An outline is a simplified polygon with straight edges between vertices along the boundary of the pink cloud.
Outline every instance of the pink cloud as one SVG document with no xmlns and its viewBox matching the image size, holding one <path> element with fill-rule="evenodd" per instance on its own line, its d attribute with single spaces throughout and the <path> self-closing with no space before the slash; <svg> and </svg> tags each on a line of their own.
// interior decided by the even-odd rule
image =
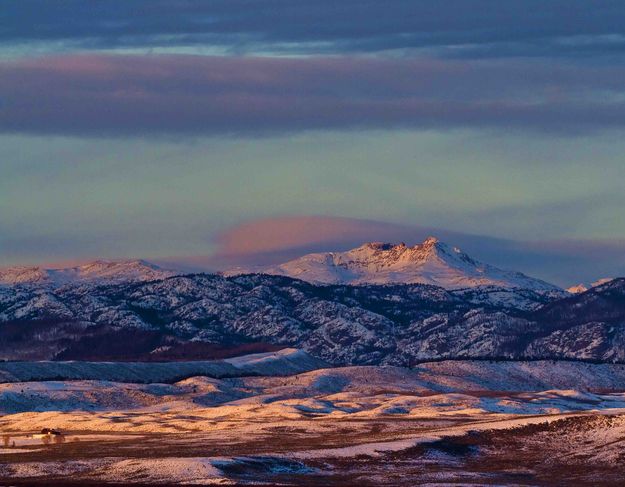
<svg viewBox="0 0 625 487">
<path fill-rule="evenodd" d="M 224 257 L 233 256 L 241 256 L 292 250 L 307 247 L 324 246 L 330 244 L 346 245 L 355 242 L 361 242 L 373 239 L 397 239 L 401 234 L 410 232 L 409 227 L 388 223 L 358 219 L 324 216 L 287 216 L 278 218 L 269 218 L 250 221 L 234 227 L 219 235 L 217 239 L 220 248 L 219 255 Z"/>
</svg>

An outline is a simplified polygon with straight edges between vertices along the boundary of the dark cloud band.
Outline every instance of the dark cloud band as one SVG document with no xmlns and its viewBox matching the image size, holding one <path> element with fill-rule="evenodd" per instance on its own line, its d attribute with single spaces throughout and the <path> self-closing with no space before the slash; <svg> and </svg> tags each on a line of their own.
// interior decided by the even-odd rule
<svg viewBox="0 0 625 487">
<path fill-rule="evenodd" d="M 625 51 L 625 8 L 621 0 L 604 0 L 597 2 L 578 0 L 394 0 L 387 1 L 337 0 L 104 0 L 67 0 L 60 2 L 45 0 L 8 0 L 0 8 L 0 41 L 7 44 L 49 41 L 66 42 L 75 48 L 90 49 L 137 47 L 160 47 L 203 45 L 218 46 L 238 52 L 256 52 L 260 49 L 287 50 L 298 52 L 373 52 L 394 49 L 434 49 L 448 55 L 475 56 L 572 56 Z"/>
<path fill-rule="evenodd" d="M 583 132 L 625 125 L 625 67 L 584 67 L 524 61 L 441 61 L 420 58 L 396 60 L 362 57 L 267 58 L 184 56 L 86 56 L 82 55 L 0 63 L 0 131 L 8 133 L 72 134 L 77 135 L 204 134 L 264 134 L 313 129 L 388 128 L 401 127 L 433 128 L 478 127 L 501 127 L 509 129 Z"/>
</svg>

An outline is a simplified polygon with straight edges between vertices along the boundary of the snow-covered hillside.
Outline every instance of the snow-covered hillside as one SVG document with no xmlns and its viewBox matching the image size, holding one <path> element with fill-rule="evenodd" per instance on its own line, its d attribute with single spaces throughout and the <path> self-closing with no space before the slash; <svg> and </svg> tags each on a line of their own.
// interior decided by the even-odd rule
<svg viewBox="0 0 625 487">
<path fill-rule="evenodd" d="M 0 358 L 15 360 L 146 360 L 153 361 L 214 359 L 287 347 L 299 348 L 334 365 L 358 364 L 363 365 L 384 364 L 409 365 L 428 360 L 446 358 L 574 358 L 625 361 L 625 279 L 618 279 L 581 294 L 566 297 L 524 289 L 478 287 L 452 291 L 424 284 L 350 285 L 318 286 L 292 278 L 259 274 L 228 277 L 206 274 L 196 274 L 147 282 L 92 286 L 84 285 L 52 288 L 23 285 L 0 287 Z"/>
<path fill-rule="evenodd" d="M 286 351 L 277 355 L 244 358 L 244 367 L 230 369 L 228 374 L 215 363 L 160 364 L 151 370 L 144 364 L 104 363 L 76 363 L 72 370 L 68 364 L 55 364 L 57 376 L 39 367 L 41 377 L 53 377 L 54 380 L 32 381 L 33 363 L 14 364 L 13 372 L 19 372 L 10 382 L 0 381 L 0 413 L 4 414 L 25 411 L 58 411 L 130 409 L 166 404 L 188 411 L 207 406 L 244 406 L 255 402 L 282 406 L 282 413 L 313 412 L 320 414 L 339 414 L 348 412 L 359 416 L 408 414 L 410 409 L 423 413 L 435 407 L 441 413 L 468 407 L 467 403 L 496 412 L 528 414 L 544 412 L 545 408 L 576 409 L 593 406 L 625 407 L 623 393 L 613 397 L 606 394 L 625 390 L 625 366 L 561 361 L 511 362 L 463 361 L 449 361 L 421 364 L 413 369 L 384 366 L 321 368 L 324 364 L 296 351 Z M 278 366 L 287 358 L 301 363 L 296 367 L 260 376 L 254 364 L 270 362 Z M 489 398 L 488 391 L 505 397 Z M 468 391 L 473 397 L 464 396 Z"/>
<path fill-rule="evenodd" d="M 311 356 L 302 350 L 292 349 L 285 349 L 274 352 L 244 355 L 236 358 L 223 360 L 161 363 L 129 362 L 45 362 L 0 362 L 0 383 L 59 380 L 96 380 L 141 383 L 170 382 L 193 376 L 205 376 L 218 378 L 247 376 L 252 375 L 277 376 L 302 373 L 308 371 L 327 367 L 327 363 Z"/>
<path fill-rule="evenodd" d="M 268 274 L 288 276 L 314 283 L 333 284 L 360 284 L 417 283 L 435 285 L 450 289 L 470 288 L 480 286 L 489 286 L 530 289 L 536 291 L 551 291 L 558 290 L 557 286 L 525 275 L 519 272 L 504 270 L 475 260 L 456 247 L 452 247 L 431 236 L 420 244 L 410 247 L 402 243 L 397 245 L 386 243 L 367 243 L 357 248 L 344 252 L 333 252 L 309 254 L 283 264 L 256 270 Z M 226 273 L 230 275 L 244 272 L 240 269 Z"/>
<path fill-rule="evenodd" d="M 26 284 L 52 287 L 70 284 L 80 284 L 84 283 L 97 284 L 105 284 L 119 282 L 136 282 L 149 281 L 166 278 L 178 274 L 174 271 L 165 269 L 143 260 L 97 260 L 79 266 L 56 269 L 48 269 L 40 267 L 19 267 L 0 268 L 0 285 L 7 285 Z"/>
<path fill-rule="evenodd" d="M 233 485 L 378 486 L 461 485 L 622 485 L 625 426 L 625 366 L 568 362 L 537 362 L 453 361 L 423 364 L 413 369 L 374 366 L 321 369 L 291 376 L 251 376 L 220 379 L 200 376 L 169 383 L 132 384 L 99 380 L 62 380 L 0 384 L 0 428 L 3 432 L 0 450 L 0 481 L 7 485 Z M 264 357 L 247 358 L 236 363 L 255 364 Z M 45 428 L 60 432 L 52 435 L 35 434 Z M 295 359 L 302 358 L 298 353 L 288 353 Z"/>
</svg>

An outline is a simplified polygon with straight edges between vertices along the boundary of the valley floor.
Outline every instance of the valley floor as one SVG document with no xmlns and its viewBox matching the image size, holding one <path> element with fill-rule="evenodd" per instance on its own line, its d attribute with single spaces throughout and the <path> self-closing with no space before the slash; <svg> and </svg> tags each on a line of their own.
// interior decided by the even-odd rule
<svg viewBox="0 0 625 487">
<path fill-rule="evenodd" d="M 318 370 L 288 377 L 248 377 L 224 379 L 194 377 L 172 384 L 134 384 L 100 381 L 20 382 L 0 385 L 0 431 L 0 481 L 12 485 L 133 484 L 246 485 L 362 486 L 395 485 L 622 485 L 625 474 L 625 393 L 617 390 L 561 389 L 523 391 L 495 389 L 490 367 L 460 362 L 436 365 L 439 370 L 438 382 L 425 372 L 389 367 L 354 367 Z M 63 436 L 33 437 L 43 428 L 57 428 Z M 580 373 L 590 380 L 595 367 L 580 363 Z M 597 377 L 598 385 L 611 379 L 605 367 Z M 459 380 L 469 367 L 475 372 L 465 384 Z"/>
</svg>

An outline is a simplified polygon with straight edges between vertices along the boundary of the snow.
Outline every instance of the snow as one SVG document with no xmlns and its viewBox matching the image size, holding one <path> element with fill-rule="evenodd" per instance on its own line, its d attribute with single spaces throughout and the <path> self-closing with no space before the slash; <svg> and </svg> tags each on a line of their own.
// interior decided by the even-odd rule
<svg viewBox="0 0 625 487">
<path fill-rule="evenodd" d="M 436 437 L 430 436 L 422 438 L 418 441 L 414 439 L 408 439 L 384 442 L 367 443 L 346 447 L 327 449 L 319 449 L 299 452 L 289 455 L 289 457 L 303 459 L 337 457 L 353 457 L 361 455 L 374 456 L 379 456 L 383 453 L 405 450 L 412 447 L 421 442 L 436 440 Z"/>
<path fill-rule="evenodd" d="M 577 284 L 566 289 L 566 291 L 572 294 L 577 294 L 585 292 L 589 289 L 589 287 L 582 283 Z"/>
<path fill-rule="evenodd" d="M 140 409 L 146 416 L 142 420 L 134 415 L 131 423 L 140 431 L 179 428 L 178 415 L 193 410 L 198 417 L 223 420 L 266 417 L 301 418 L 309 414 L 374 418 L 392 416 L 426 417 L 490 413 L 511 414 L 544 414 L 556 412 L 625 407 L 625 366 L 604 364 L 598 365 L 568 362 L 502 362 L 450 361 L 422 364 L 414 369 L 385 366 L 368 366 L 321 369 L 289 376 L 244 376 L 229 378 L 192 377 L 172 384 L 133 384 L 101 380 L 75 380 L 7 383 L 0 385 L 0 412 L 7 414 L 20 413 L 29 427 L 36 426 L 32 422 L 33 414 L 44 413 L 42 427 L 53 417 L 59 422 L 63 417 L 54 414 L 73 411 L 128 411 Z M 280 364 L 283 357 L 308 361 L 307 355 L 296 350 L 286 350 L 272 354 L 258 354 L 234 361 L 240 370 L 251 370 L 266 363 Z M 88 415 L 73 419 L 75 425 L 84 421 L 90 425 L 84 429 L 124 430 L 129 424 L 115 423 L 115 415 L 102 414 L 97 420 Z M 58 428 L 68 428 L 64 419 Z"/>
<path fill-rule="evenodd" d="M 597 467 L 622 464 L 622 439 L 625 432 L 624 409 L 593 413 L 582 412 L 541 415 L 486 415 L 477 413 L 472 417 L 443 422 L 383 423 L 391 430 L 381 437 L 378 429 L 374 434 L 370 427 L 381 424 L 381 417 L 374 422 L 332 420 L 325 423 L 307 418 L 297 422 L 286 422 L 279 418 L 256 425 L 256 430 L 248 428 L 250 422 L 240 421 L 209 435 L 176 434 L 157 438 L 174 452 L 184 445 L 199 453 L 206 447 L 207 455 L 196 454 L 175 456 L 163 449 L 154 451 L 148 435 L 134 436 L 143 440 L 138 450 L 122 442 L 115 443 L 121 456 L 99 456 L 90 458 L 54 460 L 54 449 L 7 449 L 6 453 L 28 451 L 31 455 L 42 451 L 45 461 L 14 461 L 9 454 L 0 465 L 0 478 L 39 479 L 47 476 L 77 481 L 153 484 L 233 485 L 250 484 L 293 485 L 299 481 L 307 484 L 305 477 L 278 478 L 280 474 L 305 476 L 316 474 L 311 480 L 316 486 L 320 478 L 326 485 L 344 485 L 345 479 L 358 479 L 351 473 L 369 474 L 365 469 L 380 461 L 379 479 L 382 485 L 399 480 L 404 472 L 410 481 L 401 485 L 427 485 L 420 481 L 422 473 L 436 482 L 430 485 L 458 483 L 466 472 L 470 476 L 461 485 L 485 485 L 471 475 L 463 457 L 437 450 L 436 442 L 483 432 L 493 435 L 500 430 L 505 437 L 523 440 L 520 449 L 504 453 L 518 455 L 519 463 L 513 471 L 533 474 L 535 465 L 527 461 L 527 452 L 540 457 L 541 451 L 566 465 L 585 464 Z M 294 425 L 298 427 L 300 443 L 286 451 L 276 442 L 257 453 L 251 445 L 259 445 L 250 439 L 277 440 L 270 433 L 272 426 L 288 432 L 286 438 L 295 432 Z M 239 453 L 226 456 L 211 447 L 211 442 L 237 448 L 248 447 L 249 453 Z M 491 459 L 486 442 L 470 458 L 478 461 Z M 343 442 L 332 430 L 350 428 L 353 435 Z M 331 441 L 309 445 L 310 435 L 318 438 L 325 433 Z M 535 428 L 531 435 L 524 434 L 524 427 L 549 423 L 555 426 Z M 423 450 L 400 453 L 422 444 Z M 512 485 L 508 482 L 494 484 L 489 476 L 486 483 L 491 485 Z M 454 464 L 458 470 L 449 471 L 448 467 Z M 376 482 L 375 477 L 368 475 L 369 481 Z M 551 459 L 545 458 L 547 469 Z M 390 467 L 394 476 L 389 477 Z"/>
<path fill-rule="evenodd" d="M 571 361 L 548 361 L 544 360 L 532 361 L 445 361 L 420 364 L 415 370 L 420 372 L 420 378 L 445 390 L 468 390 L 533 391 L 554 389 L 601 390 L 625 390 L 623 386 L 625 378 L 625 365 L 615 364 L 594 364 Z"/>
<path fill-rule="evenodd" d="M 82 474 L 104 478 L 109 482 L 121 482 L 160 483 L 204 485 L 223 485 L 225 480 L 220 470 L 214 466 L 209 458 L 195 457 L 185 458 L 172 457 L 153 459 L 132 459 L 108 458 L 93 460 L 57 462 L 25 462 L 1 466 L 0 474 L 8 475 L 18 478 L 34 478 L 64 475 L 70 477 Z"/>
<path fill-rule="evenodd" d="M 107 480 L 121 482 L 161 482 L 165 480 L 169 483 L 211 484 L 222 483 L 218 481 L 223 479 L 223 474 L 218 468 L 214 467 L 209 458 L 173 458 L 143 459 L 126 459 L 114 462 L 105 467 Z"/>
<path fill-rule="evenodd" d="M 133 384 L 105 381 L 55 381 L 11 383 L 0 385 L 0 428 L 14 446 L 1 448 L 0 478 L 42 478 L 46 475 L 64 478 L 123 483 L 208 484 L 237 484 L 237 472 L 251 472 L 259 483 L 275 475 L 330 474 L 319 466 L 332 464 L 352 465 L 352 458 L 384 461 L 392 451 L 398 453 L 414 446 L 473 432 L 507 430 L 570 418 L 598 419 L 592 430 L 573 429 L 574 441 L 563 434 L 563 451 L 569 448 L 575 456 L 575 443 L 596 461 L 617 461 L 625 428 L 625 367 L 617 365 L 597 365 L 574 362 L 504 362 L 450 361 L 422 364 L 413 369 L 385 366 L 326 368 L 288 376 L 191 377 L 171 384 Z M 65 443 L 82 442 L 93 453 L 95 444 L 106 445 L 101 456 L 57 459 L 63 448 L 43 445 L 31 435 L 44 427 L 58 429 L 66 436 Z M 230 359 L 229 366 L 242 369 L 289 360 L 308 360 L 307 355 L 295 349 Z M 424 460 L 435 464 L 447 460 L 429 455 Z M 28 461 L 21 460 L 20 453 L 29 453 Z M 40 452 L 43 461 L 31 461 Z M 422 457 L 410 454 L 413 462 Z"/>
<path fill-rule="evenodd" d="M 17 478 L 42 477 L 46 477 L 52 475 L 68 475 L 70 476 L 85 472 L 93 467 L 93 462 L 77 461 L 69 461 L 67 462 L 25 462 L 6 465 L 0 471 L 4 475 L 8 474 L 13 477 Z"/>
<path fill-rule="evenodd" d="M 85 345 L 106 330 L 106 341 L 114 341 L 117 337 L 158 335 L 158 340 L 150 351 L 130 343 L 127 357 L 145 358 L 149 352 L 164 346 L 172 346 L 171 356 L 177 355 L 186 342 L 228 343 L 233 335 L 250 342 L 300 348 L 335 365 L 362 364 L 386 364 L 403 365 L 440 358 L 494 357 L 581 358 L 609 361 L 623 361 L 625 332 L 614 325 L 623 315 L 617 296 L 625 296 L 625 279 L 612 281 L 581 295 L 562 298 L 554 295 L 564 291 L 537 291 L 486 286 L 450 290 L 426 285 L 312 286 L 305 282 L 281 277 L 257 274 L 225 278 L 217 275 L 199 274 L 143 283 L 102 286 L 66 286 L 54 289 L 19 286 L 0 287 L 0 322 L 24 328 L 18 339 L 0 348 L 0 358 L 14 360 L 55 359 L 91 356 Z M 103 347 L 93 354 L 94 359 L 115 356 Z"/>
<path fill-rule="evenodd" d="M 37 267 L 18 267 L 0 268 L 0 285 L 11 285 L 20 284 L 43 285 L 51 287 L 57 287 L 69 284 L 99 284 L 119 282 L 135 282 L 157 280 L 173 276 L 181 273 L 172 270 L 164 269 L 145 260 L 98 260 L 78 266 L 66 268 L 52 269 Z"/>
<path fill-rule="evenodd" d="M 576 285 L 570 287 L 565 290 L 572 294 L 577 294 L 585 292 L 592 288 L 597 287 L 610 282 L 614 280 L 614 278 L 601 278 L 589 284 L 587 283 L 580 283 Z"/>
<path fill-rule="evenodd" d="M 62 362 L 43 361 L 37 362 L 0 362 L 0 382 L 44 381 L 59 378 L 66 380 L 95 380 L 144 383 L 157 382 L 173 382 L 182 378 L 203 375 L 214 377 L 236 377 L 244 375 L 282 375 L 298 373 L 327 366 L 324 361 L 314 358 L 303 351 L 295 349 L 285 349 L 280 351 L 244 356 L 233 359 L 210 361 L 178 362 L 80 362 L 76 361 Z"/>
<path fill-rule="evenodd" d="M 270 352 L 254 354 L 250 354 L 232 358 L 224 359 L 224 362 L 232 365 L 238 369 L 250 373 L 252 372 L 257 375 L 284 375 L 296 373 L 321 367 L 327 365 L 322 361 L 314 358 L 302 350 L 292 348 L 288 348 L 274 352 Z"/>
<path fill-rule="evenodd" d="M 422 243 L 410 248 L 403 243 L 397 245 L 377 242 L 367 243 L 346 252 L 333 252 L 309 254 L 282 264 L 265 268 L 254 268 L 253 272 L 287 276 L 319 284 L 361 284 L 418 283 L 439 286 L 449 289 L 471 288 L 478 286 L 495 286 L 505 288 L 521 288 L 547 292 L 560 290 L 557 286 L 527 276 L 521 273 L 499 269 L 493 266 L 476 261 L 456 247 L 451 247 L 432 236 Z M 224 274 L 231 275 L 245 273 L 244 269 L 234 269 Z"/>
</svg>

